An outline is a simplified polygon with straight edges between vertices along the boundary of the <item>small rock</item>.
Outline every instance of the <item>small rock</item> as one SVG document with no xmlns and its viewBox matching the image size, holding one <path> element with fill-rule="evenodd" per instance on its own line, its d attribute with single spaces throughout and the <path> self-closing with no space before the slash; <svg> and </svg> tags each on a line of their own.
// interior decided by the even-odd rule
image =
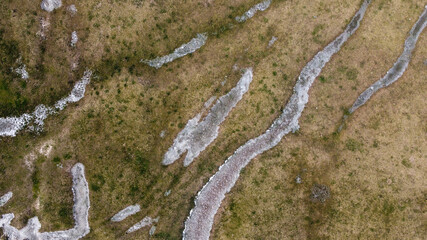
<svg viewBox="0 0 427 240">
<path fill-rule="evenodd" d="M 171 192 L 171 189 L 170 189 L 168 190 L 164 193 L 165 198 L 166 197 L 169 196 Z"/>
<path fill-rule="evenodd" d="M 315 184 L 312 189 L 312 192 L 310 197 L 313 202 L 319 202 L 324 203 L 330 196 L 330 188 L 325 185 L 319 184 Z"/>
<path fill-rule="evenodd" d="M 300 175 L 298 175 L 295 180 L 297 184 L 301 184 L 302 182 L 302 177 L 301 179 Z"/>
</svg>

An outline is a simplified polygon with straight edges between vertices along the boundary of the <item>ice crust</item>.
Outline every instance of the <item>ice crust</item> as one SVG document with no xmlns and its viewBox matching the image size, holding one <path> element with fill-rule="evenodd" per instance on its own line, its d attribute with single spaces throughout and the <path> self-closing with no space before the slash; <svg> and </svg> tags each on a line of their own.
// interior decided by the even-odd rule
<svg viewBox="0 0 427 240">
<path fill-rule="evenodd" d="M 10 191 L 8 192 L 2 196 L 0 198 L 0 207 L 4 206 L 12 197 L 13 195 L 14 194 Z"/>
<path fill-rule="evenodd" d="M 84 96 L 86 85 L 89 84 L 92 73 L 90 70 L 86 70 L 81 80 L 76 83 L 70 94 L 66 97 L 60 100 L 55 103 L 54 107 L 49 107 L 42 104 L 36 106 L 35 110 L 30 114 L 26 113 L 18 117 L 10 117 L 0 118 L 0 137 L 10 136 L 15 137 L 17 133 L 31 123 L 34 123 L 28 129 L 31 131 L 39 132 L 43 130 L 44 121 L 48 116 L 58 112 L 64 109 L 69 103 L 73 103 L 78 101 Z"/>
<path fill-rule="evenodd" d="M 262 2 L 257 4 L 244 13 L 242 16 L 238 16 L 234 19 L 238 22 L 243 22 L 247 20 L 248 19 L 253 17 L 257 11 L 265 11 L 270 5 L 272 0 L 266 0 Z"/>
<path fill-rule="evenodd" d="M 145 217 L 139 222 L 134 225 L 126 231 L 127 234 L 130 233 L 134 232 L 142 228 L 147 226 L 151 226 L 153 223 L 157 223 L 159 219 L 160 218 L 152 219 L 151 217 L 147 216 L 148 217 Z"/>
<path fill-rule="evenodd" d="M 223 122 L 230 112 L 242 98 L 243 96 L 248 90 L 253 77 L 252 69 L 250 68 L 245 70 L 237 85 L 226 94 L 218 99 L 205 118 L 200 123 L 201 113 L 197 114 L 194 118 L 190 119 L 184 129 L 176 137 L 172 145 L 165 154 L 162 163 L 165 165 L 169 165 L 176 161 L 183 153 L 188 152 L 184 160 L 184 166 L 188 166 L 205 148 L 215 140 L 218 135 L 219 125 Z M 210 98 L 205 105 L 209 107 L 214 98 Z"/>
<path fill-rule="evenodd" d="M 82 163 L 77 163 L 71 170 L 73 180 L 73 184 L 72 188 L 74 199 L 73 214 L 75 222 L 74 228 L 68 230 L 52 232 L 46 232 L 40 233 L 39 231 L 41 227 L 38 217 L 34 217 L 30 219 L 25 227 L 19 230 L 16 228 L 10 225 L 11 222 L 14 217 L 14 213 L 4 214 L 0 219 L 0 226 L 7 237 L 12 240 L 74 240 L 82 238 L 89 233 L 90 229 L 88 219 L 90 205 L 88 184 L 85 178 L 84 167 Z"/>
<path fill-rule="evenodd" d="M 46 11 L 49 12 L 50 12 L 56 9 L 61 7 L 62 5 L 62 1 L 60 0 L 43 0 L 41 4 L 41 8 Z"/>
<path fill-rule="evenodd" d="M 380 89 L 388 86 L 398 80 L 403 74 L 406 70 L 409 64 L 411 58 L 412 52 L 416 45 L 419 36 L 427 24 L 427 4 L 423 12 L 415 24 L 410 31 L 409 35 L 405 41 L 404 46 L 403 52 L 392 67 L 387 71 L 386 75 L 373 84 L 362 93 L 356 100 L 353 105 L 349 110 L 350 113 L 352 113 L 357 109 L 363 105 L 370 99 L 372 95 Z"/>
<path fill-rule="evenodd" d="M 206 33 L 197 34 L 197 35 L 198 36 L 192 39 L 187 43 L 186 43 L 175 49 L 173 53 L 160 57 L 150 60 L 141 60 L 141 62 L 143 62 L 154 68 L 159 69 L 162 65 L 173 61 L 178 58 L 182 57 L 186 55 L 194 52 L 200 48 L 205 44 L 208 37 Z"/>
<path fill-rule="evenodd" d="M 351 21 L 343 33 L 321 51 L 315 55 L 313 59 L 304 67 L 294 87 L 294 92 L 279 118 L 277 118 L 265 133 L 255 138 L 250 140 L 236 150 L 234 154 L 232 154 L 199 192 L 195 200 L 195 206 L 190 212 L 189 216 L 186 221 L 183 233 L 183 239 L 187 239 L 208 240 L 215 215 L 226 193 L 228 193 L 237 181 L 241 171 L 253 158 L 277 145 L 284 136 L 292 131 L 296 131 L 299 127 L 298 120 L 308 100 L 308 91 L 315 79 L 320 73 L 322 69 L 334 54 L 339 51 L 342 45 L 355 31 L 358 27 L 370 2 L 365 0 L 361 7 Z"/>
<path fill-rule="evenodd" d="M 120 211 L 111 218 L 111 221 L 114 222 L 119 222 L 123 220 L 129 216 L 130 216 L 140 211 L 140 205 L 138 204 L 134 205 L 132 205 L 127 207 Z"/>
</svg>

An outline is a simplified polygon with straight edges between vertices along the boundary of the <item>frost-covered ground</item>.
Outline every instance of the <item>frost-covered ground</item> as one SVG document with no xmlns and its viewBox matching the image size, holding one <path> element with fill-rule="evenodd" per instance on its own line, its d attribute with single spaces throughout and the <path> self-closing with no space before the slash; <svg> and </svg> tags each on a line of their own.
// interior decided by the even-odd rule
<svg viewBox="0 0 427 240">
<path fill-rule="evenodd" d="M 219 125 L 223 122 L 230 112 L 242 98 L 244 94 L 248 91 L 250 83 L 252 82 L 253 77 L 252 68 L 244 69 L 244 73 L 236 86 L 225 95 L 219 98 L 215 104 L 204 119 L 200 123 L 199 121 L 202 115 L 201 113 L 197 114 L 193 119 L 190 119 L 185 127 L 176 137 L 172 146 L 168 150 L 164 156 L 162 164 L 168 165 L 178 160 L 181 155 L 187 152 L 184 162 L 184 166 L 188 166 L 205 148 L 215 140 L 218 135 Z M 209 107 L 215 98 L 211 98 L 206 102 L 205 107 Z"/>
<path fill-rule="evenodd" d="M 225 194 L 229 192 L 236 182 L 242 169 L 256 156 L 277 145 L 283 137 L 290 132 L 298 130 L 298 120 L 308 100 L 308 92 L 312 84 L 332 55 L 338 52 L 343 44 L 358 28 L 368 6 L 371 1 L 364 1 L 361 7 L 342 34 L 318 53 L 314 57 L 302 70 L 294 88 L 294 92 L 279 118 L 274 121 L 274 122 L 266 132 L 258 137 L 250 140 L 238 149 L 226 161 L 210 179 L 198 194 L 195 200 L 195 207 L 191 210 L 188 218 L 185 223 L 185 228 L 183 234 L 183 239 L 209 239 L 214 217 L 222 201 L 225 197 Z"/>
<path fill-rule="evenodd" d="M 82 163 L 78 163 L 70 170 L 73 178 L 73 184 L 72 188 L 74 199 L 73 214 L 75 222 L 75 226 L 71 229 L 62 231 L 40 233 L 39 231 L 41 227 L 38 217 L 34 217 L 30 219 L 25 227 L 19 230 L 11 225 L 10 224 L 14 217 L 14 213 L 4 214 L 0 219 L 0 226 L 3 230 L 4 234 L 10 239 L 17 240 L 49 240 L 53 239 L 62 240 L 74 240 L 79 239 L 88 234 L 90 230 L 88 217 L 90 205 L 88 184 L 85 178 L 85 169 Z"/>
<path fill-rule="evenodd" d="M 160 57 L 150 60 L 141 60 L 141 62 L 148 64 L 148 65 L 157 69 L 164 65 L 165 64 L 171 62 L 176 59 L 182 57 L 186 55 L 194 52 L 200 48 L 205 44 L 208 37 L 206 33 L 200 33 L 194 38 L 190 40 L 190 41 L 175 49 L 173 53 Z"/>
<path fill-rule="evenodd" d="M 89 84 L 92 73 L 90 70 L 86 70 L 81 80 L 77 82 L 71 92 L 67 97 L 63 98 L 55 103 L 54 107 L 49 107 L 42 104 L 38 105 L 35 109 L 31 114 L 24 114 L 18 117 L 10 117 L 0 118 L 0 137 L 8 136 L 15 137 L 18 132 L 22 130 L 29 124 L 28 130 L 38 132 L 42 130 L 44 125 L 44 121 L 48 116 L 53 114 L 64 109 L 69 103 L 77 102 L 84 97 L 85 90 L 87 84 Z"/>
<path fill-rule="evenodd" d="M 372 95 L 380 89 L 388 86 L 398 80 L 403 74 L 407 68 L 409 64 L 411 58 L 412 52 L 416 45 L 418 38 L 423 30 L 427 24 L 427 6 L 426 4 L 425 9 L 415 24 L 412 28 L 404 44 L 404 49 L 402 54 L 397 60 L 391 69 L 389 69 L 385 76 L 373 84 L 367 89 L 358 97 L 353 105 L 349 110 L 350 113 L 352 113 L 361 106 L 365 104 L 371 97 Z"/>
<path fill-rule="evenodd" d="M 235 17 L 236 21 L 240 22 L 244 22 L 249 19 L 253 17 L 257 11 L 265 11 L 270 5 L 272 0 L 266 0 L 262 2 L 257 4 L 251 8 L 247 11 L 241 16 Z"/>
</svg>

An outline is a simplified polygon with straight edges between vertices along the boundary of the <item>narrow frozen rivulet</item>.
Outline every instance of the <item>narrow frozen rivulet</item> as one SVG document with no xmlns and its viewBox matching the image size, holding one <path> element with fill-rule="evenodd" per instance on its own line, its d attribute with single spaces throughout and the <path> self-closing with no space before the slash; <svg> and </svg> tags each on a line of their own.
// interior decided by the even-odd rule
<svg viewBox="0 0 427 240">
<path fill-rule="evenodd" d="M 13 195 L 13 193 L 9 191 L 10 192 L 8 192 L 2 196 L 0 198 L 0 207 L 4 206 L 12 197 Z"/>
<path fill-rule="evenodd" d="M 391 69 L 389 69 L 385 76 L 373 84 L 362 93 L 356 100 L 353 105 L 349 110 L 349 113 L 352 113 L 361 106 L 365 104 L 371 97 L 372 95 L 380 89 L 388 86 L 398 80 L 403 74 L 406 70 L 409 64 L 411 57 L 412 52 L 416 45 L 419 36 L 423 30 L 427 25 L 427 4 L 423 12 L 415 24 L 410 31 L 409 35 L 406 40 L 404 44 L 404 48 L 403 52 L 397 60 Z"/>
<path fill-rule="evenodd" d="M 92 73 L 89 69 L 84 74 L 80 81 L 77 82 L 71 92 L 68 96 L 63 98 L 55 103 L 54 107 L 49 107 L 42 104 L 38 105 L 35 109 L 31 114 L 26 113 L 18 117 L 10 117 L 0 118 L 0 137 L 10 136 L 15 137 L 18 132 L 23 129 L 29 124 L 33 123 L 34 125 L 29 126 L 28 130 L 38 132 L 43 129 L 44 121 L 48 116 L 62 110 L 66 107 L 68 103 L 73 103 L 79 101 L 84 95 L 87 83 L 89 84 Z"/>
<path fill-rule="evenodd" d="M 151 226 L 153 223 L 157 223 L 159 219 L 159 218 L 152 219 L 152 218 L 147 216 L 142 220 L 134 225 L 125 232 L 127 233 L 131 233 L 136 231 L 142 228 L 147 226 Z"/>
<path fill-rule="evenodd" d="M 242 98 L 243 96 L 248 90 L 253 77 L 252 69 L 250 67 L 249 69 L 245 69 L 243 74 L 237 85 L 226 94 L 219 98 L 204 119 L 200 123 L 199 121 L 202 115 L 201 113 L 197 114 L 194 118 L 190 119 L 184 129 L 176 137 L 172 145 L 165 154 L 162 163 L 165 165 L 173 164 L 183 153 L 188 152 L 184 160 L 184 166 L 188 166 L 205 148 L 215 140 L 218 135 L 219 125 L 223 122 L 230 112 Z M 209 105 L 213 98 L 210 98 L 206 104 Z"/>
<path fill-rule="evenodd" d="M 248 19 L 253 17 L 257 11 L 265 11 L 270 5 L 272 0 L 266 0 L 262 2 L 257 4 L 251 8 L 247 11 L 241 16 L 236 17 L 235 20 L 239 22 L 243 22 L 247 20 Z"/>
<path fill-rule="evenodd" d="M 61 7 L 62 5 L 62 1 L 60 0 L 43 0 L 41 4 L 41 8 L 46 11 L 49 12 L 53 11 L 53 10 Z"/>
<path fill-rule="evenodd" d="M 46 232 L 40 233 L 39 231 L 41 227 L 38 217 L 34 217 L 30 219 L 25 227 L 19 230 L 16 228 L 10 225 L 11 222 L 14 217 L 14 213 L 4 214 L 0 219 L 0 228 L 3 228 L 4 235 L 13 240 L 22 240 L 26 239 L 31 240 L 74 240 L 82 238 L 89 233 L 90 229 L 88 219 L 90 205 L 88 184 L 85 178 L 84 167 L 82 163 L 77 163 L 71 170 L 73 181 L 72 189 L 74 197 L 73 216 L 74 216 L 75 224 L 74 228 L 68 230 L 52 232 Z"/>
<path fill-rule="evenodd" d="M 349 24 L 343 33 L 321 51 L 317 53 L 314 57 L 303 69 L 298 78 L 292 95 L 279 118 L 277 118 L 265 133 L 255 138 L 250 140 L 236 150 L 234 154 L 230 156 L 214 175 L 210 178 L 208 182 L 199 192 L 195 200 L 195 206 L 190 212 L 189 216 L 186 221 L 183 233 L 183 239 L 196 240 L 208 240 L 213 223 L 214 217 L 222 201 L 225 197 L 225 194 L 229 192 L 236 182 L 242 169 L 254 158 L 258 155 L 276 146 L 284 136 L 292 131 L 296 131 L 299 127 L 298 120 L 308 100 L 308 92 L 315 79 L 320 73 L 322 69 L 334 54 L 338 52 L 343 44 L 358 28 L 368 6 L 371 1 L 364 1 L 361 7 Z"/>
<path fill-rule="evenodd" d="M 123 220 L 129 216 L 134 214 L 140 211 L 140 205 L 138 204 L 134 205 L 132 205 L 127 207 L 120 211 L 111 218 L 111 221 L 114 222 L 119 222 Z"/>
<path fill-rule="evenodd" d="M 141 62 L 143 62 L 154 68 L 158 69 L 164 64 L 171 62 L 176 59 L 182 57 L 186 55 L 194 52 L 200 48 L 205 44 L 208 37 L 206 33 L 197 34 L 197 35 L 198 36 L 192 39 L 187 43 L 186 43 L 175 49 L 173 53 L 160 57 L 150 60 L 141 60 Z"/>
</svg>

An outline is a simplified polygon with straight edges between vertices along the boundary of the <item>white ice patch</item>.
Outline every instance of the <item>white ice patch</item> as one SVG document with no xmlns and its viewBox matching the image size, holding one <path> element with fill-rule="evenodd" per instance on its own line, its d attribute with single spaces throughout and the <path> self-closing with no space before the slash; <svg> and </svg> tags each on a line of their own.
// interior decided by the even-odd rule
<svg viewBox="0 0 427 240">
<path fill-rule="evenodd" d="M 83 164 L 77 163 L 71 170 L 73 178 L 73 184 L 72 189 L 74 197 L 73 215 L 75 221 L 75 225 L 72 229 L 61 231 L 39 233 L 41 226 L 37 216 L 30 219 L 25 227 L 19 230 L 16 228 L 10 225 L 11 222 L 14 217 L 13 213 L 3 215 L 0 219 L 0 228 L 3 228 L 4 235 L 13 240 L 23 240 L 27 239 L 32 240 L 51 240 L 55 239 L 60 240 L 76 240 L 81 238 L 88 234 L 90 230 L 88 219 L 90 205 L 88 184 L 85 177 Z"/>
<path fill-rule="evenodd" d="M 120 211 L 111 218 L 111 221 L 114 222 L 119 222 L 123 220 L 129 216 L 130 216 L 140 211 L 140 205 L 138 204 L 134 205 L 132 205 L 127 207 Z"/>
<path fill-rule="evenodd" d="M 151 226 L 153 223 L 157 223 L 159 219 L 160 218 L 152 219 L 151 217 L 147 216 L 139 222 L 134 225 L 125 232 L 127 233 L 131 233 L 136 231 L 142 228 L 147 226 Z"/>
<path fill-rule="evenodd" d="M 302 70 L 294 88 L 294 92 L 285 107 L 280 117 L 275 120 L 265 133 L 255 138 L 250 140 L 236 150 L 210 179 L 198 193 L 195 200 L 195 205 L 185 223 L 183 235 L 183 239 L 198 240 L 208 240 L 213 223 L 214 217 L 222 201 L 234 185 L 239 177 L 241 170 L 254 158 L 258 155 L 276 146 L 285 135 L 298 129 L 298 120 L 308 100 L 308 92 L 312 84 L 332 55 L 339 51 L 342 45 L 355 31 L 358 28 L 370 1 L 366 0 L 351 21 L 344 32 L 315 56 Z"/>
<path fill-rule="evenodd" d="M 43 0 L 41 4 L 41 8 L 46 11 L 49 12 L 53 11 L 53 10 L 61 7 L 62 5 L 62 1 L 60 0 Z"/>
<path fill-rule="evenodd" d="M 141 62 L 148 64 L 148 65 L 157 69 L 159 68 L 164 64 L 171 62 L 176 59 L 182 57 L 186 55 L 194 52 L 200 48 L 205 44 L 208 37 L 206 33 L 197 34 L 197 35 L 198 36 L 190 40 L 190 42 L 186 43 L 174 50 L 174 52 L 168 55 L 156 58 L 152 60 L 141 60 Z"/>
<path fill-rule="evenodd" d="M 242 98 L 243 96 L 248 90 L 253 77 L 252 69 L 248 68 L 244 73 L 236 86 L 225 95 L 220 97 L 204 119 L 200 123 L 199 121 L 201 117 L 201 113 L 197 114 L 193 119 L 190 119 L 185 127 L 176 137 L 172 145 L 165 154 L 162 163 L 165 165 L 173 164 L 183 153 L 188 152 L 184 161 L 184 166 L 188 166 L 205 148 L 215 140 L 218 135 L 219 125 L 223 122 L 230 112 Z M 215 100 L 212 98 L 207 102 L 210 106 L 209 102 Z"/>
<path fill-rule="evenodd" d="M 7 192 L 7 193 L 0 197 L 0 207 L 4 206 L 8 201 L 12 198 L 13 194 L 12 192 Z"/>
<path fill-rule="evenodd" d="M 88 70 L 86 71 L 85 71 L 84 75 L 81 80 L 76 83 L 74 87 L 69 96 L 66 97 L 60 100 L 55 104 L 55 108 L 59 110 L 63 110 L 67 105 L 68 103 L 72 103 L 77 102 L 84 97 L 85 89 L 86 89 L 86 85 L 90 83 L 90 79 L 92 74 L 92 71 Z"/>
<path fill-rule="evenodd" d="M 73 16 L 77 13 L 77 9 L 75 5 L 73 4 L 67 7 L 67 11 Z"/>
<path fill-rule="evenodd" d="M 164 193 L 165 198 L 166 197 L 169 196 L 171 193 L 171 189 L 170 189 L 168 190 Z"/>
<path fill-rule="evenodd" d="M 87 70 L 81 80 L 76 83 L 70 95 L 60 100 L 55 103 L 54 107 L 48 107 L 42 104 L 37 106 L 34 111 L 30 114 L 24 114 L 19 117 L 10 117 L 0 118 L 0 137 L 8 136 L 15 137 L 18 131 L 23 129 L 31 123 L 35 124 L 30 126 L 28 130 L 38 132 L 42 130 L 44 125 L 44 120 L 50 115 L 62 110 L 66 107 L 68 103 L 73 103 L 78 101 L 84 96 L 86 85 L 90 82 L 90 78 L 92 73 L 91 71 Z"/>
<path fill-rule="evenodd" d="M 269 48 L 276 42 L 278 38 L 274 36 L 273 36 L 269 42 L 268 44 L 268 48 Z"/>
<path fill-rule="evenodd" d="M 365 104 L 371 97 L 372 95 L 380 89 L 388 86 L 398 80 L 403 74 L 406 70 L 409 64 L 411 57 L 413 49 L 414 49 L 419 36 L 423 30 L 427 25 L 427 4 L 426 7 L 421 15 L 418 20 L 412 28 L 404 44 L 404 48 L 403 52 L 397 60 L 391 69 L 389 69 L 385 76 L 373 84 L 362 93 L 356 100 L 353 105 L 349 110 L 350 113 L 352 113 L 361 106 Z"/>
<path fill-rule="evenodd" d="M 78 41 L 78 36 L 76 31 L 73 31 L 71 35 L 71 44 L 70 42 L 71 47 L 75 47 Z"/>
<path fill-rule="evenodd" d="M 235 20 L 239 22 L 243 22 L 247 20 L 248 19 L 253 17 L 257 11 L 265 11 L 270 5 L 272 0 L 266 0 L 262 2 L 257 4 L 251 8 L 241 16 L 236 17 Z"/>
<path fill-rule="evenodd" d="M 20 75 L 22 79 L 26 79 L 25 80 L 29 78 L 29 75 L 26 69 L 26 65 L 24 64 L 21 65 L 21 66 L 15 69 L 15 72 Z"/>
</svg>

